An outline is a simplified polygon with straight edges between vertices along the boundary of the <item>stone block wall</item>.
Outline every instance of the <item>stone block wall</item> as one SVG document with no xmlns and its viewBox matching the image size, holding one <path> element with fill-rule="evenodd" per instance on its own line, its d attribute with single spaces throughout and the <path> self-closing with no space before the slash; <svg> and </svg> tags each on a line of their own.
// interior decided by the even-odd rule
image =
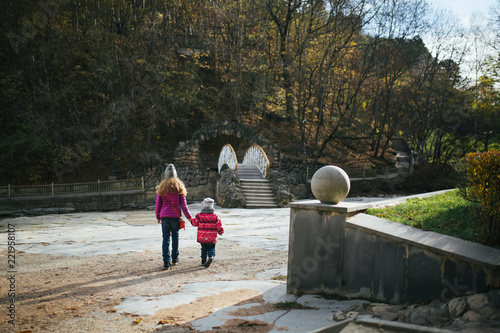
<svg viewBox="0 0 500 333">
<path fill-rule="evenodd" d="M 304 183 L 308 181 L 317 170 L 326 165 L 323 163 L 319 163 L 313 160 L 310 160 L 305 157 L 301 159 L 302 158 L 295 158 L 287 156 L 281 156 L 279 167 L 282 170 L 293 176 L 297 183 Z"/>
<path fill-rule="evenodd" d="M 187 198 L 188 202 L 201 201 L 207 197 L 215 198 L 216 192 L 217 182 L 220 177 L 217 171 L 207 168 L 181 167 L 176 167 L 178 177 L 185 183 L 188 193 Z M 157 187 L 164 177 L 164 168 L 157 167 L 150 171 L 145 178 L 145 186 L 147 191 L 154 193 Z"/>
<path fill-rule="evenodd" d="M 188 202 L 199 201 L 203 201 L 204 198 L 208 197 L 215 198 L 216 192 L 217 182 L 220 176 L 216 171 L 207 168 L 203 169 L 197 168 L 184 167 L 182 168 L 177 168 L 178 176 L 185 183 L 188 193 L 187 198 Z"/>
<path fill-rule="evenodd" d="M 180 142 L 175 152 L 174 163 L 178 167 L 187 167 L 198 168 L 200 163 L 199 154 L 199 146 L 197 142 L 188 141 L 186 142 Z"/>
</svg>

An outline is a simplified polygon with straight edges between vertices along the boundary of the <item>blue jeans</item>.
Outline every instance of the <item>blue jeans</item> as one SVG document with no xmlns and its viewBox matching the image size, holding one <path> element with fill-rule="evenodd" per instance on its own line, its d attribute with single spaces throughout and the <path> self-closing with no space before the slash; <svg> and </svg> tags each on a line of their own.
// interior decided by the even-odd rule
<svg viewBox="0 0 500 333">
<path fill-rule="evenodd" d="M 202 261 L 204 261 L 208 258 L 213 258 L 215 255 L 215 245 L 217 244 L 201 244 L 201 257 Z"/>
<path fill-rule="evenodd" d="M 163 259 L 164 263 L 170 262 L 171 260 L 176 261 L 178 260 L 179 252 L 178 248 L 179 246 L 179 231 L 180 225 L 179 218 L 163 217 L 162 216 L 161 220 L 163 240 L 162 243 L 162 251 Z M 172 239 L 172 255 L 170 255 L 170 236 Z"/>
</svg>

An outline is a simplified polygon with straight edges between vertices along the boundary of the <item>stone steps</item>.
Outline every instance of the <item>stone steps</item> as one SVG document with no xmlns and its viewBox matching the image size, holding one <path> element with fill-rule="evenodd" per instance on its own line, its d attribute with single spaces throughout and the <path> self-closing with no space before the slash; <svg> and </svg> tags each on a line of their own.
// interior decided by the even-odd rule
<svg viewBox="0 0 500 333">
<path fill-rule="evenodd" d="M 276 208 L 277 204 L 269 181 L 263 178 L 262 175 L 256 166 L 252 165 L 239 164 L 238 167 L 237 172 L 240 179 L 240 184 L 246 199 L 246 208 Z"/>
<path fill-rule="evenodd" d="M 255 165 L 247 164 L 238 164 L 237 172 L 240 179 L 264 179 L 261 172 L 260 171 Z"/>
</svg>

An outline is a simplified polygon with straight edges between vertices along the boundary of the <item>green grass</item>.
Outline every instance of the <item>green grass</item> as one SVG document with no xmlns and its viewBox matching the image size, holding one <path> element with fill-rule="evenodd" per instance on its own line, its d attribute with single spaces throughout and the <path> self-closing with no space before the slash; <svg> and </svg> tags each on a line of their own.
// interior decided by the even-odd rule
<svg viewBox="0 0 500 333">
<path fill-rule="evenodd" d="M 478 243 L 483 243 L 480 237 L 481 225 L 474 216 L 473 208 L 474 204 L 462 198 L 459 194 L 457 190 L 443 194 L 421 199 L 411 199 L 396 206 L 377 209 L 368 209 L 367 214 L 383 218 L 392 221 L 412 226 L 424 230 L 428 230 L 466 240 Z"/>
</svg>

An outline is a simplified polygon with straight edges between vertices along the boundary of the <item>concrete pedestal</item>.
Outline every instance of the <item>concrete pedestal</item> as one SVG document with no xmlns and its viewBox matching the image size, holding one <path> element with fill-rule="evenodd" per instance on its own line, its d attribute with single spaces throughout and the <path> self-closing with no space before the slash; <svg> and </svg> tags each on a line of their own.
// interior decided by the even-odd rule
<svg viewBox="0 0 500 333">
<path fill-rule="evenodd" d="M 344 203 L 334 205 L 322 203 L 318 200 L 298 202 L 288 203 L 291 209 L 290 220 L 289 253 L 287 289 L 289 293 L 305 292 L 310 293 L 333 293 L 338 292 L 342 285 L 342 276 L 345 218 L 360 211 L 366 210 L 369 206 L 356 204 Z"/>
</svg>

